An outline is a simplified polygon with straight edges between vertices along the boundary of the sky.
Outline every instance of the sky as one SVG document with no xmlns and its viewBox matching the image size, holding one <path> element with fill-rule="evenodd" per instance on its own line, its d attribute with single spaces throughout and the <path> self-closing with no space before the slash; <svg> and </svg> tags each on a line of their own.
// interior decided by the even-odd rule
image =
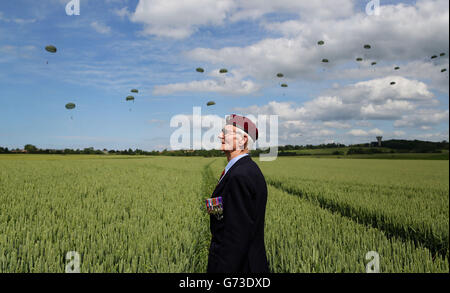
<svg viewBox="0 0 450 293">
<path fill-rule="evenodd" d="M 277 0 L 80 0 L 80 15 L 68 15 L 65 10 L 69 0 L 16 0 L 0 2 L 0 147 L 21 148 L 26 144 L 55 149 L 73 148 L 171 150 L 170 138 L 178 128 L 169 126 L 172 118 L 183 117 L 192 120 L 195 107 L 201 107 L 202 118 L 223 120 L 229 114 L 254 115 L 278 115 L 278 145 L 337 143 L 351 144 L 375 141 L 377 135 L 387 139 L 417 139 L 431 141 L 449 140 L 449 0 L 380 1 L 379 9 L 374 10 L 373 1 L 357 0 Z M 140 89 L 133 102 L 125 99 L 133 88 Z M 45 51 L 46 45 L 55 45 L 59 50 L 54 54 Z M 76 109 L 68 110 L 64 106 L 71 101 L 76 104 Z M 207 101 L 215 101 L 216 105 L 207 108 Z M 205 68 L 204 74 L 196 72 L 197 67 Z M 227 74 L 219 74 L 221 68 L 229 69 Z M 364 49 L 364 44 L 370 44 L 372 49 Z M 284 78 L 277 78 L 276 73 L 283 73 Z M 355 62 L 358 57 L 364 58 L 364 62 Z M 323 46 L 316 44 L 320 40 L 325 41 Z"/>
</svg>

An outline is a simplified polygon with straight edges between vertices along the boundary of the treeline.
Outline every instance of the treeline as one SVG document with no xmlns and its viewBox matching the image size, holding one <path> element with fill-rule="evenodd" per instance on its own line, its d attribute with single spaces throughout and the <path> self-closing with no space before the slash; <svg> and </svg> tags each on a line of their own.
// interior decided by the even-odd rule
<svg viewBox="0 0 450 293">
<path fill-rule="evenodd" d="M 19 149 L 14 149 L 10 150 L 7 148 L 0 147 L 0 153 L 7 153 L 12 154 L 17 153 L 40 154 L 58 154 L 62 155 L 79 154 L 83 154 L 94 155 L 92 154 L 101 155 L 107 154 L 130 155 L 158 155 L 161 153 L 157 151 L 145 151 L 138 149 L 132 150 L 131 148 L 127 150 L 107 150 L 105 149 L 101 150 L 97 150 L 92 147 L 81 149 L 83 150 L 77 149 L 76 150 L 67 148 L 63 150 L 53 149 L 40 149 L 33 145 L 26 145 L 23 150 Z"/>
<path fill-rule="evenodd" d="M 384 148 L 388 148 L 395 152 L 402 153 L 408 153 L 406 152 L 415 153 L 429 153 L 438 152 L 441 150 L 449 150 L 449 142 L 445 141 L 439 142 L 434 142 L 415 140 L 387 140 L 382 142 L 381 146 Z M 369 144 L 362 144 L 352 145 L 351 148 L 364 147 L 377 147 L 379 142 L 372 142 Z"/>
<path fill-rule="evenodd" d="M 23 149 L 9 149 L 4 147 L 0 147 L 0 154 L 17 154 L 21 153 L 34 154 L 47 154 L 70 155 L 78 154 L 91 155 L 133 155 L 156 156 L 202 156 L 206 157 L 223 156 L 223 152 L 218 150 L 183 150 L 171 151 L 167 150 L 159 151 L 146 151 L 138 149 L 118 150 L 109 150 L 105 149 L 101 150 L 94 149 L 93 147 L 85 148 L 81 150 L 79 149 L 71 149 L 67 148 L 63 150 L 53 149 L 41 149 L 31 144 L 27 144 Z"/>
<path fill-rule="evenodd" d="M 444 149 L 449 150 L 449 142 L 445 141 L 439 142 L 431 142 L 415 140 L 411 141 L 405 140 L 389 140 L 381 142 L 383 149 L 378 148 L 378 142 L 373 142 L 364 144 L 348 145 L 336 143 L 315 145 L 287 145 L 278 147 L 278 155 L 283 156 L 292 156 L 299 155 L 292 151 L 299 150 L 329 149 L 344 148 L 349 148 L 345 153 L 341 150 L 335 150 L 332 155 L 374 154 L 389 152 L 394 153 L 437 153 Z M 114 155 L 137 155 L 160 156 L 191 156 L 214 157 L 219 157 L 223 156 L 223 152 L 219 150 L 180 150 L 172 151 L 168 150 L 158 151 L 146 151 L 138 149 L 118 150 L 97 150 L 92 147 L 77 150 L 67 148 L 63 150 L 49 149 L 42 149 L 30 144 L 26 144 L 23 150 L 19 149 L 14 149 L 10 150 L 4 147 L 0 147 L 0 154 L 28 153 L 31 154 L 59 154 L 63 155 L 80 154 L 86 154 L 90 155 L 94 154 L 101 155 L 107 154 Z M 266 153 L 269 151 L 259 149 L 251 151 L 251 155 L 256 156 L 262 153 Z M 310 154 L 301 154 L 304 155 L 312 155 Z"/>
<path fill-rule="evenodd" d="M 344 144 L 335 143 L 331 143 L 329 144 L 311 145 L 309 144 L 304 146 L 302 145 L 293 145 L 279 146 L 279 150 L 280 152 L 296 150 L 315 149 L 337 148 L 342 148 L 347 146 Z"/>
</svg>

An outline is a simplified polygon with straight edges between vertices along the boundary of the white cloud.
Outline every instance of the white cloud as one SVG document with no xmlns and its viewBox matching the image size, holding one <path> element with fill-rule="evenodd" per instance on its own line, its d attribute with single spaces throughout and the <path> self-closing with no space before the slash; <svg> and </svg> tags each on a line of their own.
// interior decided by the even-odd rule
<svg viewBox="0 0 450 293">
<path fill-rule="evenodd" d="M 430 133 L 418 134 L 412 135 L 411 139 L 415 139 L 431 141 L 442 141 L 444 140 L 449 141 L 449 132 L 447 128 L 447 131 Z"/>
<path fill-rule="evenodd" d="M 377 60 L 381 59 L 394 61 L 405 60 L 414 60 L 432 55 L 434 50 L 448 49 L 449 2 L 445 0 L 421 0 L 415 4 L 406 5 L 402 3 L 394 5 L 383 5 L 379 17 L 368 17 L 364 12 L 356 13 L 340 18 L 318 19 L 314 22 L 314 15 L 309 19 L 293 20 L 280 23 L 270 23 L 265 26 L 269 29 L 281 33 L 287 37 L 301 37 L 315 44 L 314 40 L 321 39 L 325 40 L 324 53 L 329 53 L 332 60 L 341 59 L 340 57 L 345 56 L 350 52 L 364 54 L 368 57 Z M 372 47 L 371 51 L 363 52 L 362 45 L 367 42 L 371 43 Z M 447 36 L 437 39 L 437 35 Z"/>
<path fill-rule="evenodd" d="M 92 22 L 91 23 L 91 27 L 99 33 L 103 34 L 107 34 L 111 33 L 111 28 L 108 26 L 104 24 L 100 23 L 96 21 Z"/>
<path fill-rule="evenodd" d="M 327 127 L 339 129 L 347 129 L 351 128 L 351 124 L 338 121 L 325 121 L 327 122 L 323 122 L 323 125 Z"/>
<path fill-rule="evenodd" d="M 373 120 L 392 121 L 394 127 L 415 127 L 424 130 L 430 130 L 430 126 L 439 124 L 448 121 L 448 110 L 442 110 L 429 108 L 439 104 L 427 87 L 424 83 L 399 77 L 399 86 L 395 90 L 389 83 L 390 78 L 385 78 L 361 82 L 342 87 L 337 87 L 333 90 L 326 92 L 337 96 L 319 96 L 300 105 L 290 102 L 281 102 L 273 101 L 261 106 L 255 105 L 244 108 L 236 108 L 237 111 L 254 115 L 260 114 L 273 115 L 278 115 L 281 122 L 280 138 L 286 141 L 302 138 L 304 143 L 307 140 L 322 141 L 320 137 L 331 136 L 344 142 L 352 137 L 366 137 L 383 135 L 384 131 L 378 128 L 374 128 Z M 326 129 L 329 128 L 340 129 L 349 129 L 355 126 L 372 128 L 371 131 L 357 128 L 349 130 L 344 134 Z M 397 136 L 406 136 L 405 132 L 397 132 Z"/>
<path fill-rule="evenodd" d="M 418 1 L 416 5 L 384 5 L 380 17 L 368 17 L 365 12 L 355 13 L 343 13 L 341 17 L 322 18 L 316 16 L 321 15 L 322 11 L 312 9 L 310 16 L 281 23 L 266 23 L 264 27 L 276 33 L 281 33 L 283 37 L 265 39 L 244 47 L 227 47 L 219 49 L 199 48 L 190 51 L 188 55 L 193 60 L 234 66 L 244 75 L 248 75 L 261 79 L 270 79 L 278 72 L 283 72 L 288 79 L 321 80 L 330 78 L 337 79 L 345 79 L 351 76 L 355 78 L 367 77 L 372 79 L 397 74 L 409 74 L 411 79 L 435 77 L 440 81 L 432 85 L 444 91 L 448 81 L 439 74 L 439 66 L 430 62 L 430 55 L 442 52 L 448 52 L 449 16 L 447 0 L 438 1 Z M 371 66 L 348 70 L 348 65 L 357 68 L 355 60 L 358 55 L 371 61 L 376 60 L 378 63 L 375 72 Z M 400 73 L 393 70 L 394 65 L 420 61 L 422 67 L 428 68 L 425 72 L 416 65 L 406 66 Z M 273 11 L 276 3 L 249 11 L 248 17 L 262 15 L 266 9 Z M 339 11 L 338 5 L 330 4 L 321 8 Z M 323 5 L 318 1 L 309 1 L 311 7 Z M 371 50 L 362 49 L 365 42 L 373 45 Z M 325 46 L 317 46 L 317 41 L 321 39 L 325 40 Z M 325 66 L 320 62 L 325 57 L 331 62 Z M 448 57 L 443 57 L 439 62 L 448 65 Z M 385 68 L 378 73 L 378 67 Z M 250 6 L 257 2 L 252 0 Z M 352 9 L 343 9 L 344 12 Z"/>
<path fill-rule="evenodd" d="M 325 129 L 320 129 L 322 130 L 312 131 L 311 134 L 313 136 L 330 136 L 335 134 L 336 132 L 331 130 Z"/>
<path fill-rule="evenodd" d="M 365 120 L 361 120 L 359 121 L 355 121 L 355 125 L 361 127 L 369 127 L 367 128 L 373 127 L 373 123 L 369 121 Z"/>
<path fill-rule="evenodd" d="M 403 131 L 394 131 L 393 134 L 395 137 L 403 137 L 407 134 Z"/>
<path fill-rule="evenodd" d="M 329 96 L 319 96 L 309 101 L 298 107 L 288 102 L 271 102 L 263 106 L 252 106 L 242 110 L 251 113 L 262 113 L 270 115 L 278 115 L 285 120 L 309 120 L 332 121 L 367 120 L 398 120 L 403 116 L 411 113 L 422 105 L 432 106 L 438 103 L 434 96 L 427 88 L 426 84 L 414 80 L 410 80 L 400 77 L 395 77 L 398 83 L 397 86 L 391 86 L 389 81 L 394 77 L 388 77 L 358 83 L 333 89 L 326 92 Z M 327 126 L 334 127 L 331 123 Z M 338 128 L 343 128 L 341 124 Z M 349 128 L 348 124 L 344 126 Z"/>
<path fill-rule="evenodd" d="M 186 38 L 196 31 L 200 26 L 209 25 L 222 25 L 228 13 L 234 5 L 234 1 L 222 0 L 188 0 L 184 1 L 172 0 L 140 0 L 133 15 L 131 17 L 131 21 L 144 24 L 143 34 L 148 35 L 153 35 L 178 39 Z"/>
<path fill-rule="evenodd" d="M 354 13 L 353 7 L 354 1 L 350 0 L 332 0 L 310 1 L 303 1 L 281 0 L 276 1 L 268 0 L 242 0 L 238 1 L 235 1 L 237 7 L 230 17 L 230 21 L 236 21 L 250 19 L 258 19 L 270 13 L 284 13 L 297 14 L 303 19 L 309 20 L 314 19 L 325 19 L 347 17 Z"/>
<path fill-rule="evenodd" d="M 354 0 L 348 0 L 297 1 L 285 0 L 272 1 L 268 0 L 187 0 L 183 1 L 173 0 L 140 0 L 135 11 L 129 18 L 134 22 L 144 24 L 143 34 L 182 39 L 188 37 L 197 31 L 200 27 L 207 26 L 217 26 L 225 23 L 251 19 L 256 20 L 267 14 L 274 13 L 286 13 L 299 15 L 303 19 L 312 20 L 337 18 L 350 16 L 353 12 Z M 121 11 L 119 15 L 124 15 L 125 11 Z"/>
<path fill-rule="evenodd" d="M 383 135 L 383 131 L 377 128 L 367 131 L 360 129 L 353 129 L 346 133 L 352 136 L 362 137 L 371 136 L 379 136 Z"/>
<path fill-rule="evenodd" d="M 249 80 L 241 80 L 238 78 L 231 76 L 229 77 L 219 77 L 215 80 L 211 80 L 194 81 L 186 83 L 179 83 L 164 85 L 158 85 L 154 87 L 153 94 L 158 95 L 167 95 L 179 92 L 212 92 L 233 95 L 248 95 L 257 92 L 260 88 L 260 86 Z"/>
<path fill-rule="evenodd" d="M 338 89 L 334 89 L 331 91 L 333 94 L 341 96 L 345 102 L 351 103 L 363 100 L 376 103 L 384 102 L 388 100 L 406 100 L 413 101 L 426 100 L 428 101 L 433 98 L 433 94 L 427 89 L 427 85 L 424 83 L 416 80 L 412 80 L 399 76 L 387 76 L 389 77 L 380 78 L 361 82 Z M 391 82 L 396 82 L 396 85 L 391 85 Z"/>
<path fill-rule="evenodd" d="M 449 118 L 449 110 L 429 109 L 420 109 L 409 115 L 405 115 L 400 119 L 394 122 L 394 127 L 411 127 L 420 128 L 426 126 L 432 126 L 437 125 L 441 123 L 448 122 Z M 425 128 L 426 130 L 430 128 Z"/>
<path fill-rule="evenodd" d="M 413 111 L 416 107 L 408 101 L 395 101 L 388 99 L 385 104 L 379 105 L 369 104 L 361 107 L 361 115 L 367 119 L 374 120 L 390 120 L 395 119 L 399 117 L 404 113 Z"/>
<path fill-rule="evenodd" d="M 360 129 L 353 129 L 346 134 L 348 134 L 354 136 L 368 136 L 368 132 Z"/>
<path fill-rule="evenodd" d="M 293 103 L 287 102 L 282 102 L 270 101 L 267 105 L 259 106 L 254 105 L 246 108 L 242 108 L 238 107 L 233 109 L 242 113 L 246 113 L 254 115 L 260 114 L 271 115 L 279 115 L 281 120 L 298 120 L 302 119 L 306 116 L 306 112 L 304 108 L 294 106 Z"/>
<path fill-rule="evenodd" d="M 115 9 L 114 8 L 113 13 L 117 15 L 122 19 L 124 19 L 126 17 L 131 17 L 132 14 L 131 13 L 128 9 L 127 7 L 124 7 L 120 9 Z"/>
</svg>

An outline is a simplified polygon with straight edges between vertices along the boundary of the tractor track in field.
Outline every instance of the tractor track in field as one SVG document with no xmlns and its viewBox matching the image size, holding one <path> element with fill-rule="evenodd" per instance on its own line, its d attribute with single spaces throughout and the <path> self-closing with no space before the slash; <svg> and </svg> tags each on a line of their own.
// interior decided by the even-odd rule
<svg viewBox="0 0 450 293">
<path fill-rule="evenodd" d="M 410 226 L 406 227 L 398 225 L 387 221 L 383 215 L 376 214 L 368 210 L 363 211 L 359 210 L 348 204 L 335 202 L 320 196 L 307 193 L 300 190 L 295 190 L 282 185 L 284 184 L 277 180 L 271 178 L 267 178 L 267 184 L 272 186 L 291 195 L 296 196 L 309 201 L 331 212 L 339 214 L 357 223 L 381 230 L 389 238 L 396 238 L 405 241 L 411 241 L 428 249 L 429 249 L 433 256 L 438 255 L 443 257 L 449 259 L 448 248 L 449 250 L 449 238 L 443 239 L 429 231 L 419 231 Z"/>
<path fill-rule="evenodd" d="M 199 194 L 199 202 L 200 200 L 199 208 L 201 211 L 201 217 L 199 221 L 199 230 L 195 233 L 197 233 L 196 242 L 194 245 L 194 254 L 192 260 L 192 269 L 194 273 L 205 273 L 207 268 L 207 263 L 209 252 L 209 247 L 211 239 L 211 234 L 209 228 L 209 217 L 205 210 L 204 200 L 210 196 L 214 190 L 217 180 L 212 171 L 210 167 L 216 160 L 213 160 L 204 166 L 202 173 L 202 186 L 201 190 Z"/>
</svg>

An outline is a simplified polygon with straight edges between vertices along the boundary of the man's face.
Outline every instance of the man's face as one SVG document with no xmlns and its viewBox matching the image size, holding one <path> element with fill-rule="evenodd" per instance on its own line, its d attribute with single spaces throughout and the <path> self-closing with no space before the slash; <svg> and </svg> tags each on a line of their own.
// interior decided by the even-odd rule
<svg viewBox="0 0 450 293">
<path fill-rule="evenodd" d="M 232 125 L 226 125 L 222 130 L 218 137 L 221 139 L 221 150 L 224 151 L 233 151 L 239 149 L 244 149 L 243 139 L 240 135 L 236 133 L 236 127 Z"/>
</svg>

